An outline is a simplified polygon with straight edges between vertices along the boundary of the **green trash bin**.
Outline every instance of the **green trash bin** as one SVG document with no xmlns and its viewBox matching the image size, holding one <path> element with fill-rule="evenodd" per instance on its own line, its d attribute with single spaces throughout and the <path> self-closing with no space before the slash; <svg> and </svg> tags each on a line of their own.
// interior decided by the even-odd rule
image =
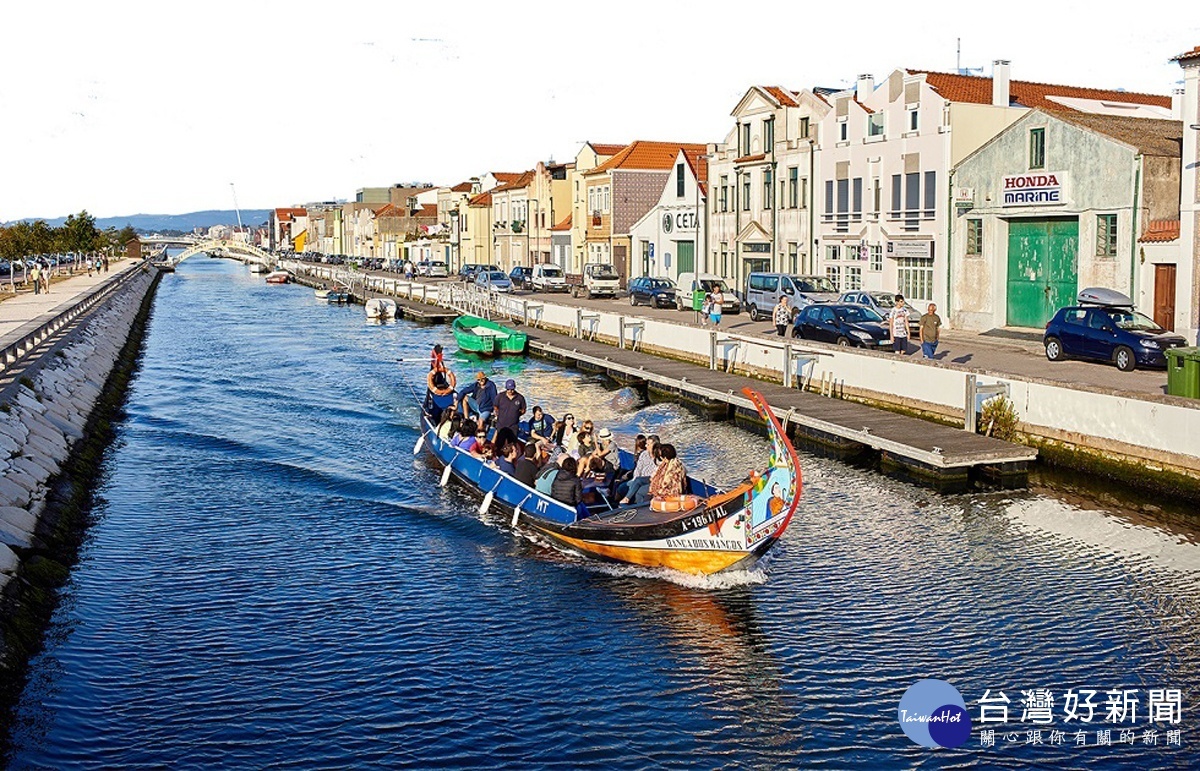
<svg viewBox="0 0 1200 771">
<path fill-rule="evenodd" d="M 1167 394 L 1196 399 L 1200 399 L 1200 347 L 1180 347 L 1166 350 L 1168 383 Z"/>
<path fill-rule="evenodd" d="M 702 310 L 706 292 L 703 290 L 694 290 L 692 296 L 692 309 L 695 311 L 700 311 Z"/>
</svg>

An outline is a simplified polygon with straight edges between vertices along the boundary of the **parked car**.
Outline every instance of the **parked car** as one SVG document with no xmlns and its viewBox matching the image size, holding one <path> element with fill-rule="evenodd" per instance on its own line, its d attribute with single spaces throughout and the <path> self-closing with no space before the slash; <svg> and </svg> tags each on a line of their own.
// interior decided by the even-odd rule
<svg viewBox="0 0 1200 771">
<path fill-rule="evenodd" d="M 890 319 L 895 307 L 895 293 L 882 291 L 875 291 L 860 290 L 842 293 L 836 302 L 858 304 L 871 308 L 886 319 Z M 915 335 L 920 325 L 920 316 L 923 314 L 906 301 L 904 306 L 908 311 L 911 334 Z"/>
<path fill-rule="evenodd" d="M 448 267 L 445 261 L 438 260 L 429 261 L 428 273 L 424 274 L 430 277 L 440 277 L 444 278 L 449 276 Z"/>
<path fill-rule="evenodd" d="M 1059 309 L 1046 325 L 1043 341 L 1047 358 L 1052 362 L 1071 357 L 1113 362 L 1121 371 L 1132 371 L 1138 366 L 1164 368 L 1168 365 L 1164 350 L 1188 345 L 1186 339 L 1165 329 L 1148 317 L 1134 310 L 1132 299 L 1122 293 L 1100 288 L 1089 288 L 1080 292 L 1077 298 L 1079 304 Z"/>
<path fill-rule="evenodd" d="M 643 304 L 658 307 L 673 307 L 676 303 L 676 286 L 674 282 L 666 278 L 652 277 L 638 277 L 631 281 L 628 288 L 631 307 Z"/>
<path fill-rule="evenodd" d="M 502 292 L 506 293 L 512 291 L 513 285 L 509 277 L 499 270 L 479 270 L 476 275 L 475 282 L 476 287 L 485 290 L 495 292 Z"/>
<path fill-rule="evenodd" d="M 530 266 L 516 266 L 509 272 L 509 278 L 515 288 L 529 288 L 533 270 Z"/>
<path fill-rule="evenodd" d="M 793 337 L 848 346 L 880 349 L 891 344 L 886 321 L 879 313 L 862 305 L 838 303 L 812 303 L 796 316 L 793 328 Z"/>
<path fill-rule="evenodd" d="M 428 276 L 431 264 L 429 260 L 422 260 L 417 262 L 415 268 L 415 274 L 418 276 Z"/>
<path fill-rule="evenodd" d="M 710 293 L 719 289 L 723 296 L 722 308 L 724 313 L 737 314 L 742 311 L 742 301 L 732 290 L 723 278 L 713 274 L 684 272 L 679 275 L 676 285 L 676 305 L 679 310 L 689 310 L 693 308 L 692 298 L 695 291 Z"/>
<path fill-rule="evenodd" d="M 581 274 L 566 274 L 564 279 L 574 297 L 586 296 L 590 299 L 597 296 L 615 298 L 620 286 L 620 277 L 612 265 L 607 263 L 591 263 L 584 266 Z"/>
<path fill-rule="evenodd" d="M 481 271 L 498 271 L 499 267 L 495 265 L 477 264 L 471 263 L 467 263 L 462 265 L 458 274 L 460 279 L 467 282 L 474 281 L 477 274 Z"/>
<path fill-rule="evenodd" d="M 745 302 L 752 320 L 757 321 L 771 318 L 775 307 L 781 295 L 786 296 L 792 311 L 792 320 L 803 309 L 814 302 L 829 302 L 837 300 L 837 290 L 834 284 L 827 278 L 819 276 L 803 276 L 780 273 L 752 272 L 746 278 Z"/>
<path fill-rule="evenodd" d="M 529 281 L 530 287 L 533 291 L 566 292 L 570 290 L 570 286 L 566 282 L 564 272 L 561 267 L 551 264 L 540 264 L 534 266 L 532 275 Z"/>
</svg>

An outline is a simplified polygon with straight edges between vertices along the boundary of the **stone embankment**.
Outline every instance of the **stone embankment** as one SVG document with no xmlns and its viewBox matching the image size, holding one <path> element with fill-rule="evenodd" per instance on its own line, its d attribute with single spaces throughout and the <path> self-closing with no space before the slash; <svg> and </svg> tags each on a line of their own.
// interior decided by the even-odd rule
<svg viewBox="0 0 1200 771">
<path fill-rule="evenodd" d="M 20 617 L 30 594 L 41 594 L 36 574 L 48 565 L 55 574 L 64 575 L 62 535 L 55 511 L 64 499 L 55 493 L 92 429 L 89 422 L 94 419 L 115 369 L 132 368 L 137 346 L 129 346 L 131 338 L 141 341 L 141 329 L 134 324 L 143 324 L 158 272 L 134 267 L 134 273 L 100 305 L 30 363 L 22 363 L 15 380 L 0 388 L 0 590 L 3 600 L 5 666 L 22 643 L 13 639 L 14 619 Z M 94 468 L 98 453 L 88 461 Z"/>
</svg>

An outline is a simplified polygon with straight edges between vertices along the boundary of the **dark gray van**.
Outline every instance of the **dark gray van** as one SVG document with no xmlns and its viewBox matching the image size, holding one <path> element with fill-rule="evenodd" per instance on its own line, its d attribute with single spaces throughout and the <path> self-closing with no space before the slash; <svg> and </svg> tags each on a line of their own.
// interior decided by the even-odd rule
<svg viewBox="0 0 1200 771">
<path fill-rule="evenodd" d="M 793 320 L 799 311 L 815 302 L 830 302 L 838 299 L 838 292 L 832 281 L 822 276 L 804 276 L 779 273 L 752 272 L 746 278 L 745 304 L 753 321 L 771 319 L 774 307 L 778 302 L 781 295 L 786 296 L 791 307 Z"/>
</svg>

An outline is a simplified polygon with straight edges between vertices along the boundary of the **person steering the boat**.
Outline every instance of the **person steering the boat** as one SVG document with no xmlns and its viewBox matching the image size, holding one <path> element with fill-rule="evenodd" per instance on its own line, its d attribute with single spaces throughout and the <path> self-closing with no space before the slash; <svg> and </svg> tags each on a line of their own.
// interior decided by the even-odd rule
<svg viewBox="0 0 1200 771">
<path fill-rule="evenodd" d="M 453 407 L 455 400 L 456 379 L 453 372 L 448 370 L 440 359 L 433 362 L 427 377 L 427 392 L 425 404 L 425 410 L 427 414 L 435 415 L 441 410 Z"/>
<path fill-rule="evenodd" d="M 472 412 L 476 413 L 478 425 L 481 431 L 485 428 L 494 411 L 497 392 L 495 384 L 489 380 L 486 374 L 482 371 L 477 373 L 474 383 L 465 387 L 457 393 L 457 398 L 462 410 L 464 417 L 470 418 Z"/>
</svg>

